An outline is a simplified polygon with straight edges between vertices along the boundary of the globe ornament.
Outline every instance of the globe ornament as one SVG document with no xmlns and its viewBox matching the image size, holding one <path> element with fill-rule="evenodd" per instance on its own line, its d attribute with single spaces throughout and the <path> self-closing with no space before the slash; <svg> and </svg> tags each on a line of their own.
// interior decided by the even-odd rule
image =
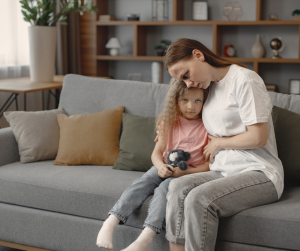
<svg viewBox="0 0 300 251">
<path fill-rule="evenodd" d="M 223 16 L 226 21 L 239 21 L 241 16 L 242 16 L 242 9 L 241 5 L 237 2 L 227 2 L 227 3 L 223 9 Z"/>
<path fill-rule="evenodd" d="M 275 38 L 270 41 L 270 47 L 272 48 L 273 52 L 272 60 L 273 59 L 277 59 L 282 57 L 279 56 L 279 52 L 280 52 L 284 49 L 285 45 L 282 39 L 280 38 L 282 37 L 277 37 L 279 38 Z"/>
</svg>

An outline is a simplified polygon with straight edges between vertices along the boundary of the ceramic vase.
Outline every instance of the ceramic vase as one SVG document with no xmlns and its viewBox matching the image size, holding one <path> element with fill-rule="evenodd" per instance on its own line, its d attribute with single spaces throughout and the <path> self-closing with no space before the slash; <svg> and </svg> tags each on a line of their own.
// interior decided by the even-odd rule
<svg viewBox="0 0 300 251">
<path fill-rule="evenodd" d="M 294 21 L 300 21 L 300 15 L 294 15 Z"/>
<path fill-rule="evenodd" d="M 55 67 L 56 45 L 56 27 L 42 26 L 30 26 L 29 29 L 30 58 L 30 78 L 31 82 L 52 82 L 53 80 Z"/>
<path fill-rule="evenodd" d="M 159 62 L 152 62 L 151 69 L 152 73 L 151 71 L 152 81 L 150 82 L 155 83 L 162 83 L 163 79 L 163 64 Z"/>
<path fill-rule="evenodd" d="M 251 51 L 254 58 L 260 58 L 264 57 L 265 53 L 265 49 L 261 42 L 260 37 L 259 33 L 258 35 L 257 33 L 257 37 L 256 41 L 252 47 Z"/>
</svg>

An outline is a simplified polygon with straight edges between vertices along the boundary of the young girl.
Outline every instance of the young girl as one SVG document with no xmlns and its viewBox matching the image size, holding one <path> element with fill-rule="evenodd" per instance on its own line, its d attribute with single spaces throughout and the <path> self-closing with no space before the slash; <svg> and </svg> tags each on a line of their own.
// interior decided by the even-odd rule
<svg viewBox="0 0 300 251">
<path fill-rule="evenodd" d="M 154 166 L 150 169 L 140 178 L 134 181 L 132 185 L 124 192 L 114 207 L 110 210 L 109 215 L 99 232 L 96 244 L 100 247 L 108 249 L 113 249 L 112 241 L 113 231 L 118 224 L 124 224 L 133 210 L 139 207 L 146 199 L 149 195 L 154 194 L 149 206 L 147 217 L 143 226 L 144 228 L 138 239 L 122 251 L 149 251 L 152 240 L 156 233 L 160 234 L 165 221 L 168 187 L 171 180 L 178 177 L 188 174 L 200 172 L 204 172 L 209 170 L 209 163 L 204 161 L 203 152 L 203 148 L 208 144 L 208 134 L 203 124 L 201 117 L 201 112 L 206 95 L 206 91 L 198 88 L 187 88 L 174 79 L 171 79 L 169 90 L 167 94 L 166 103 L 163 111 L 158 117 L 156 121 L 156 126 L 159 133 L 158 140 L 152 154 L 151 158 Z M 170 165 L 166 164 L 169 150 L 180 149 L 191 153 L 191 157 L 187 162 L 188 166 L 187 170 L 183 171 L 177 167 L 174 168 Z M 167 168 L 168 166 L 172 171 Z"/>
</svg>

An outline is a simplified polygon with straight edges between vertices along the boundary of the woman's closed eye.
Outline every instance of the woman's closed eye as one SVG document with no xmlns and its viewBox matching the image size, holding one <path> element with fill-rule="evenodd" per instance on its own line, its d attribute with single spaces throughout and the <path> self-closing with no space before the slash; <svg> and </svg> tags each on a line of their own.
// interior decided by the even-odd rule
<svg viewBox="0 0 300 251">
<path fill-rule="evenodd" d="M 186 80 L 188 77 L 188 72 L 184 74 L 182 78 L 184 80 Z"/>
</svg>

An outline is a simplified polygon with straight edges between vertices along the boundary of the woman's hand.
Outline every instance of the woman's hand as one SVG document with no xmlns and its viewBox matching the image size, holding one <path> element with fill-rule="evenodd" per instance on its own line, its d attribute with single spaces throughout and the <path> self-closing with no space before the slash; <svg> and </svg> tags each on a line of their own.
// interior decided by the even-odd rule
<svg viewBox="0 0 300 251">
<path fill-rule="evenodd" d="M 205 161 L 209 161 L 211 164 L 214 157 L 221 149 L 218 143 L 220 138 L 215 137 L 210 135 L 208 135 L 208 137 L 211 141 L 204 147 L 203 153 L 205 160 Z"/>
<path fill-rule="evenodd" d="M 170 165 L 166 164 L 163 164 L 159 166 L 158 169 L 158 175 L 162 178 L 167 178 L 173 176 L 173 172 L 175 172 L 174 168 Z M 169 167 L 172 171 L 171 171 L 167 168 Z"/>
</svg>

